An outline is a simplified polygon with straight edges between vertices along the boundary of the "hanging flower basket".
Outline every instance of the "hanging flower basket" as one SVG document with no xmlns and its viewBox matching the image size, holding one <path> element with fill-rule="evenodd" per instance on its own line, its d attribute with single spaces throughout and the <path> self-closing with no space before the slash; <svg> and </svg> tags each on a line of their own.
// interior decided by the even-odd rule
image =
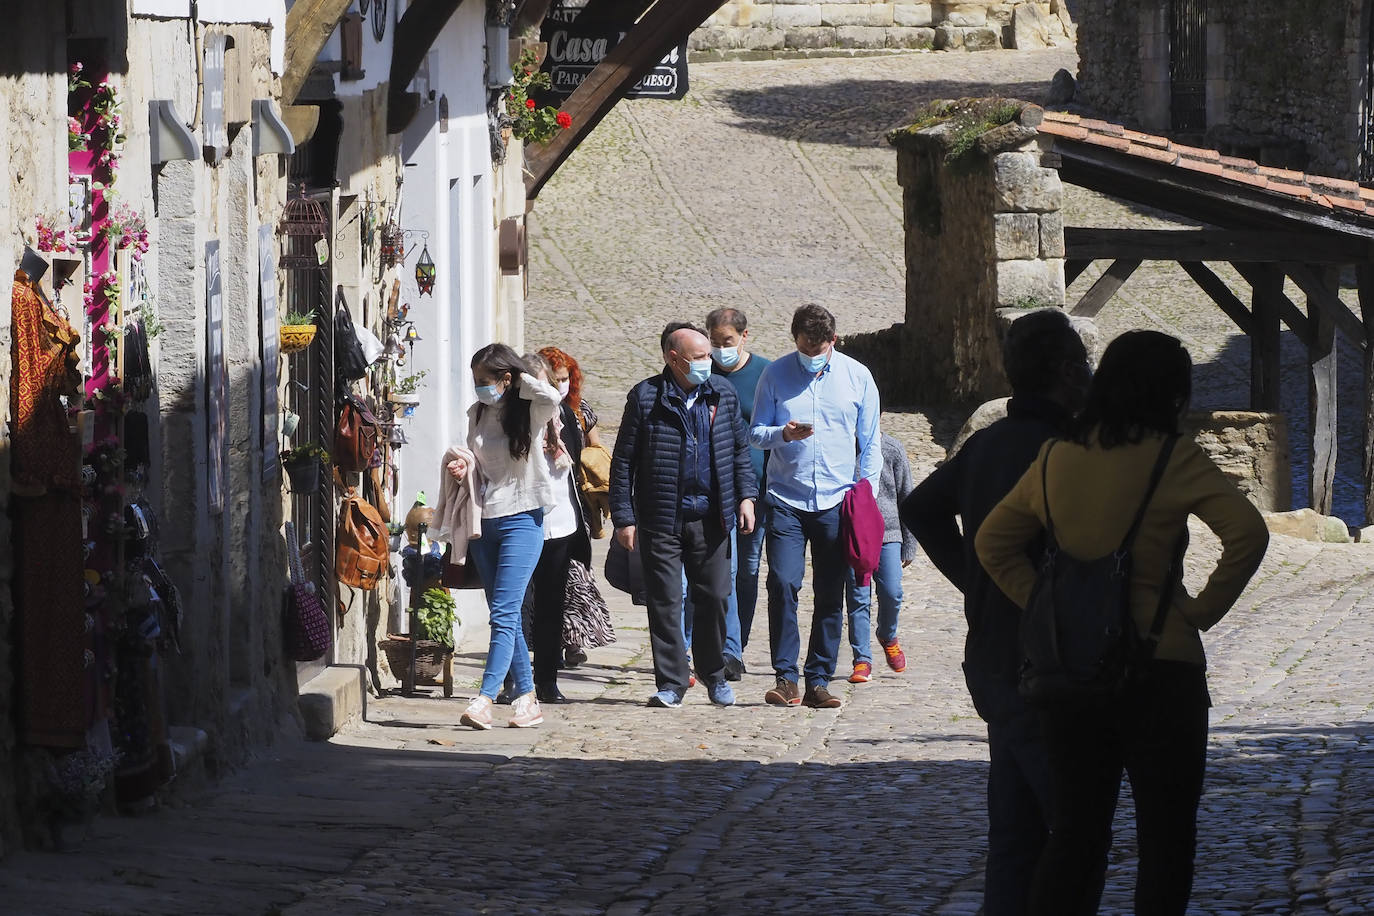
<svg viewBox="0 0 1374 916">
<path fill-rule="evenodd" d="M 317 332 L 317 326 L 313 324 L 280 326 L 280 351 L 287 354 L 299 352 L 308 348 L 312 342 Z"/>
<path fill-rule="evenodd" d="M 313 455 L 283 460 L 283 466 L 289 479 L 291 492 L 308 494 L 318 492 L 320 488 L 322 465 L 321 459 Z"/>
<path fill-rule="evenodd" d="M 394 391 L 388 394 L 388 401 L 394 404 L 412 406 L 421 404 L 421 398 L 419 394 L 414 392 L 396 392 Z"/>
</svg>

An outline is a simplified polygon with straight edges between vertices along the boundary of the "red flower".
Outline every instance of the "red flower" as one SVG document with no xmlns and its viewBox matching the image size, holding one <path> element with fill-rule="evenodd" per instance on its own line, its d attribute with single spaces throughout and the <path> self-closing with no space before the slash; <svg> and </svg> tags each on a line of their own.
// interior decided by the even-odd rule
<svg viewBox="0 0 1374 916">
<path fill-rule="evenodd" d="M 565 129 L 569 128 L 572 123 L 572 119 L 569 113 L 560 111 L 556 117 L 556 121 L 559 127 Z"/>
<path fill-rule="evenodd" d="M 531 99 L 527 99 L 525 104 L 527 108 L 532 110 L 536 108 L 536 104 L 535 100 Z"/>
</svg>

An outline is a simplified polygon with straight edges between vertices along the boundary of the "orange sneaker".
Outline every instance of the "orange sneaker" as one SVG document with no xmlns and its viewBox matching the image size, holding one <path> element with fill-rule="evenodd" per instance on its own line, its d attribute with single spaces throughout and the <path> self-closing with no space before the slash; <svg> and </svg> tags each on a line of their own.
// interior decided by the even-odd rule
<svg viewBox="0 0 1374 916">
<path fill-rule="evenodd" d="M 891 643 L 882 645 L 888 665 L 892 671 L 899 673 L 904 672 L 906 665 L 906 659 L 898 640 L 894 639 Z"/>
<path fill-rule="evenodd" d="M 864 683 L 869 682 L 872 678 L 872 665 L 868 662 L 858 662 L 854 664 L 853 671 L 848 680 L 851 683 Z"/>
</svg>

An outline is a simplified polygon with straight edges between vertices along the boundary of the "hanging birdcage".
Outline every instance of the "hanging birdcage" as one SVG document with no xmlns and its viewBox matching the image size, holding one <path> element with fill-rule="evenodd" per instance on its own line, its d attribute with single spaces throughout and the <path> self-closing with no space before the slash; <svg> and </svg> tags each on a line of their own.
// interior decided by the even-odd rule
<svg viewBox="0 0 1374 916">
<path fill-rule="evenodd" d="M 404 231 L 394 220 L 390 220 L 382 227 L 381 234 L 380 255 L 383 268 L 393 267 L 404 259 Z"/>
<path fill-rule="evenodd" d="M 320 269 L 329 261 L 328 247 L 329 218 L 321 204 L 306 194 L 305 184 L 300 184 L 297 196 L 291 198 L 285 206 L 278 233 L 283 243 L 283 250 L 279 263 L 283 269 L 292 270 Z"/>
<path fill-rule="evenodd" d="M 437 275 L 437 271 L 435 263 L 430 255 L 426 244 L 423 248 L 415 267 L 415 276 L 420 295 L 432 295 Z"/>
</svg>

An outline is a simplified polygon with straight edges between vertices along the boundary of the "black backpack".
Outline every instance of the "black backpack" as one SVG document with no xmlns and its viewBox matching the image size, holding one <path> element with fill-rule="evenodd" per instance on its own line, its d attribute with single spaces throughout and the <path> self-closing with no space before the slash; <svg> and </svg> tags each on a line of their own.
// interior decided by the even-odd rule
<svg viewBox="0 0 1374 916">
<path fill-rule="evenodd" d="M 362 378 L 366 375 L 369 366 L 340 288 L 337 297 L 335 323 L 334 346 L 336 383 L 343 384 Z"/>
<path fill-rule="evenodd" d="M 1178 437 L 1170 436 L 1162 446 L 1140 506 L 1120 546 L 1110 554 L 1087 562 L 1063 552 L 1057 543 L 1045 485 L 1049 458 L 1055 442 L 1051 442 L 1041 466 L 1045 496 L 1046 542 L 1035 585 L 1021 619 L 1019 636 L 1023 660 L 1020 669 L 1019 692 L 1030 706 L 1101 706 L 1119 696 L 1130 680 L 1152 658 L 1164 624 L 1185 538 L 1179 538 L 1147 639 L 1140 639 L 1130 610 L 1131 549 L 1146 510 L 1159 483 Z"/>
</svg>

